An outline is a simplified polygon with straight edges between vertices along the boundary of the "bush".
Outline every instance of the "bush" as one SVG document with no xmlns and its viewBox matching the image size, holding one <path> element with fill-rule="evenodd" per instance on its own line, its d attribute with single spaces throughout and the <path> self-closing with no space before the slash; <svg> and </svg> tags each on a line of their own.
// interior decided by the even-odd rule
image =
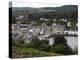
<svg viewBox="0 0 80 60">
<path fill-rule="evenodd" d="M 24 40 L 15 40 L 17 41 L 13 40 L 12 42 L 12 46 L 23 47 L 23 48 L 27 48 L 31 46 L 30 44 L 24 42 Z"/>
<path fill-rule="evenodd" d="M 53 47 L 53 52 L 57 53 L 64 54 L 65 50 L 64 48 L 65 48 L 63 44 L 59 44 Z"/>
</svg>

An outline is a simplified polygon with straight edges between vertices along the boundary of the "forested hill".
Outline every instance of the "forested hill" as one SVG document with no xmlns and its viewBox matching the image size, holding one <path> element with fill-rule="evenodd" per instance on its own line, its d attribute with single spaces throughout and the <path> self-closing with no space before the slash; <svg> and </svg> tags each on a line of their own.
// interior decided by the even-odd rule
<svg viewBox="0 0 80 60">
<path fill-rule="evenodd" d="M 12 17 L 15 18 L 17 16 L 21 15 L 25 15 L 29 14 L 30 15 L 32 19 L 37 20 L 41 17 L 50 18 L 50 19 L 53 18 L 57 18 L 55 19 L 60 18 L 58 19 L 63 18 L 69 19 L 67 18 L 73 18 L 77 19 L 78 15 L 78 6 L 76 5 L 63 5 L 65 6 L 57 7 L 43 7 L 39 8 L 25 7 L 13 7 L 9 9 L 12 9 Z M 36 17 L 35 18 L 35 16 L 36 16 Z M 33 17 L 34 17 L 34 18 L 33 19 Z"/>
</svg>

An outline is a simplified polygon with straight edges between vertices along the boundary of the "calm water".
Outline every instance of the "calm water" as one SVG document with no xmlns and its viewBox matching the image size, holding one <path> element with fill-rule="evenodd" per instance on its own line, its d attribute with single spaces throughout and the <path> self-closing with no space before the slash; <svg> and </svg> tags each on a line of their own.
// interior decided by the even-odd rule
<svg viewBox="0 0 80 60">
<path fill-rule="evenodd" d="M 78 47 L 78 37 L 76 36 L 65 36 L 66 39 L 69 46 L 73 49 L 75 49 L 75 47 Z M 54 41 L 53 42 L 54 38 L 50 38 L 49 41 L 49 45 L 51 45 L 55 42 Z"/>
<path fill-rule="evenodd" d="M 65 36 L 66 39 L 69 46 L 74 49 L 76 47 L 78 47 L 78 37 L 76 36 Z"/>
</svg>

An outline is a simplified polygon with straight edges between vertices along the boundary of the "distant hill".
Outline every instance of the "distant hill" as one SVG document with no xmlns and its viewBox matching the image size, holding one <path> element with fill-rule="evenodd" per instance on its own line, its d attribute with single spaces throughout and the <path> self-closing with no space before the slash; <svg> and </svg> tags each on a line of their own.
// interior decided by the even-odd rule
<svg viewBox="0 0 80 60">
<path fill-rule="evenodd" d="M 77 19 L 78 15 L 78 6 L 76 5 L 63 5 L 65 6 L 57 7 L 45 7 L 39 8 L 25 7 L 13 7 L 9 9 L 12 9 L 12 17 L 15 18 L 16 16 L 29 14 L 31 17 L 31 19 L 37 20 L 41 17 L 50 18 L 59 18 L 57 19 L 62 18 L 68 18 L 66 19 L 70 18 L 74 18 Z"/>
</svg>

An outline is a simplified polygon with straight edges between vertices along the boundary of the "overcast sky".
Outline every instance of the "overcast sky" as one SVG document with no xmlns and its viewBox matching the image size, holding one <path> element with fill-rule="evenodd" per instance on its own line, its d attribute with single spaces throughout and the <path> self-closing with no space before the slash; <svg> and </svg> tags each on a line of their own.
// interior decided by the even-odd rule
<svg viewBox="0 0 80 60">
<path fill-rule="evenodd" d="M 17 1 L 19 2 L 14 1 L 13 3 L 12 1 L 12 7 L 33 7 L 37 8 L 42 7 L 56 7 L 66 5 L 68 4 L 66 4 L 54 3 L 48 3 L 36 2 L 27 2 Z"/>
</svg>

